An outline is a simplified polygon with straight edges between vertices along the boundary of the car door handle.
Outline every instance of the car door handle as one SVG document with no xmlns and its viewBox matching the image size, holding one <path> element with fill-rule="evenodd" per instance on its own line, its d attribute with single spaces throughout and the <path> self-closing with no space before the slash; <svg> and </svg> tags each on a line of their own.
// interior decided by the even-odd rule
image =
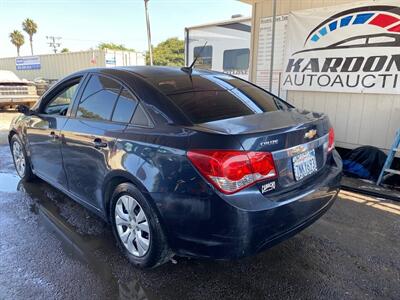
<svg viewBox="0 0 400 300">
<path fill-rule="evenodd" d="M 95 140 L 94 138 L 93 144 L 96 149 L 103 148 L 105 148 L 109 145 L 105 142 L 104 142 L 100 139 L 96 138 Z"/>
</svg>

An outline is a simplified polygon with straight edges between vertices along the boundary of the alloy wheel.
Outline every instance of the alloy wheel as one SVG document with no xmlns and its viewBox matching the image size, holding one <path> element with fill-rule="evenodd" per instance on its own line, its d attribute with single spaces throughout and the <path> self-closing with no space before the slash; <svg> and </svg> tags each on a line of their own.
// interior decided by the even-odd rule
<svg viewBox="0 0 400 300">
<path fill-rule="evenodd" d="M 151 238 L 149 227 L 148 219 L 139 203 L 132 197 L 128 195 L 122 195 L 117 201 L 115 208 L 115 222 L 120 239 L 128 251 L 134 256 L 141 257 L 147 253 L 149 249 Z"/>
<path fill-rule="evenodd" d="M 17 141 L 14 141 L 12 149 L 13 151 L 13 156 L 17 173 L 20 177 L 24 177 L 26 164 L 25 158 L 21 144 Z"/>
</svg>

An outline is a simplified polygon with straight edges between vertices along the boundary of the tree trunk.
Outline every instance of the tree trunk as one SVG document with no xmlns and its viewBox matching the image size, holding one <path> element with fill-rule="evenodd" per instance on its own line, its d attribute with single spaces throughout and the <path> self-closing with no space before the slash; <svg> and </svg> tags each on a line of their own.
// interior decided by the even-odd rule
<svg viewBox="0 0 400 300">
<path fill-rule="evenodd" d="M 33 57 L 33 45 L 32 36 L 30 36 L 30 42 L 31 54 Z"/>
<path fill-rule="evenodd" d="M 19 58 L 20 54 L 20 47 L 19 46 L 15 47 L 17 48 L 17 55 Z"/>
</svg>

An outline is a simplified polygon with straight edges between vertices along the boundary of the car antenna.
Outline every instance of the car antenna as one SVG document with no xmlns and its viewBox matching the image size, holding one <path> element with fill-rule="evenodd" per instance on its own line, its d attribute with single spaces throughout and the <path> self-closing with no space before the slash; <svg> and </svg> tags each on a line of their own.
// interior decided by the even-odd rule
<svg viewBox="0 0 400 300">
<path fill-rule="evenodd" d="M 193 61 L 190 65 L 191 66 L 186 67 L 182 67 L 181 70 L 189 74 L 190 75 L 192 74 L 193 68 L 197 60 L 200 56 L 207 44 L 207 40 L 201 49 L 197 54 Z"/>
</svg>

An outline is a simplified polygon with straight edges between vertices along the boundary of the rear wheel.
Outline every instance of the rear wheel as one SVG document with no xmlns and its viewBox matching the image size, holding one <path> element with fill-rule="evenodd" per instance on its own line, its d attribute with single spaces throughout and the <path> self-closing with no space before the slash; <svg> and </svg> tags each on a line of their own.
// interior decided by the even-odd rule
<svg viewBox="0 0 400 300">
<path fill-rule="evenodd" d="M 118 185 L 114 192 L 111 200 L 110 215 L 114 234 L 117 240 L 118 245 L 130 262 L 140 267 L 147 268 L 155 267 L 164 263 L 170 258 L 169 252 L 165 237 L 158 218 L 156 214 L 140 191 L 132 183 L 123 183 Z"/>
<path fill-rule="evenodd" d="M 34 177 L 30 164 L 29 159 L 27 155 L 23 145 L 17 134 L 14 134 L 11 139 L 11 150 L 13 158 L 14 163 L 17 173 L 23 180 L 28 181 L 32 180 Z"/>
</svg>

